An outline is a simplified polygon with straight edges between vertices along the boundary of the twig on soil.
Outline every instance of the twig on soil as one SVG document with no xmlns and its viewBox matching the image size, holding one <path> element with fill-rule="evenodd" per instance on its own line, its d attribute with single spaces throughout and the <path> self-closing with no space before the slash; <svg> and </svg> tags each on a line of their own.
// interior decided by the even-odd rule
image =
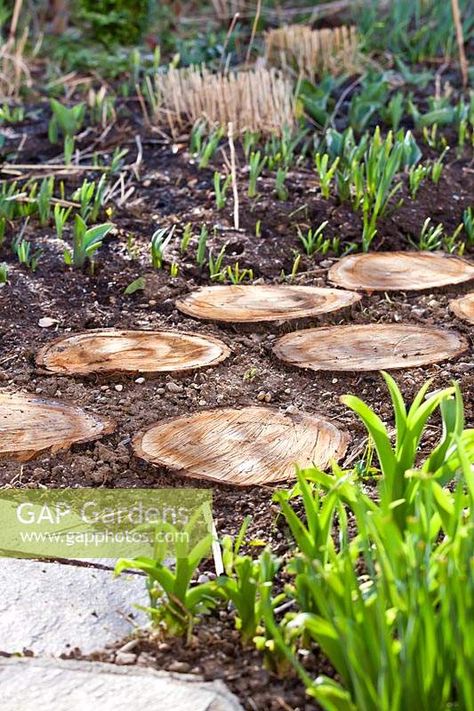
<svg viewBox="0 0 474 711">
<path fill-rule="evenodd" d="M 239 230 L 239 201 L 236 168 L 236 163 L 235 148 L 233 138 L 233 127 L 232 122 L 229 122 L 228 127 L 228 135 L 231 163 L 231 167 L 232 185 L 234 201 L 234 226 L 236 230 Z"/>
</svg>

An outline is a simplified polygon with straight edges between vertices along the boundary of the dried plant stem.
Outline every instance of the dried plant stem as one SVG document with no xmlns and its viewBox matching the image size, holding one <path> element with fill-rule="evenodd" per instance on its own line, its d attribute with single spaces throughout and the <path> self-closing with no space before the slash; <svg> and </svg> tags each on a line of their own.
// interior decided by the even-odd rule
<svg viewBox="0 0 474 711">
<path fill-rule="evenodd" d="M 468 84 L 468 65 L 465 52 L 464 43 L 464 38 L 462 25 L 459 4 L 458 0 L 451 0 L 453 19 L 455 27 L 459 54 L 460 68 L 463 87 L 466 88 Z"/>
<path fill-rule="evenodd" d="M 236 163 L 235 148 L 233 138 L 233 126 L 231 122 L 228 123 L 228 136 L 230 152 L 231 168 L 232 184 L 234 203 L 234 228 L 238 231 L 240 226 L 239 215 L 239 201 L 237 179 Z"/>
<path fill-rule="evenodd" d="M 251 38 L 250 36 L 249 44 L 246 55 L 246 63 L 248 64 L 250 60 L 251 52 L 256 33 L 261 12 L 261 0 L 258 0 L 257 5 L 256 12 L 254 20 L 252 27 Z"/>
</svg>

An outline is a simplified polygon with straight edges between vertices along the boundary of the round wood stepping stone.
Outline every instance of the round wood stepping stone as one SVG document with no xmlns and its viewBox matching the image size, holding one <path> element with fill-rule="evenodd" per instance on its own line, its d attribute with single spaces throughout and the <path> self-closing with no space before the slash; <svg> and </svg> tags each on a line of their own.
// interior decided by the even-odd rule
<svg viewBox="0 0 474 711">
<path fill-rule="evenodd" d="M 47 400 L 25 393 L 11 393 L 1 392 L 0 397 L 0 458 L 9 458 L 25 461 L 46 450 L 56 451 L 68 447 L 74 443 L 91 441 L 111 432 L 116 428 L 113 420 L 87 413 L 77 406 L 55 400 Z"/>
<path fill-rule="evenodd" d="M 353 254 L 342 258 L 329 269 L 328 276 L 331 282 L 348 289 L 361 289 L 369 291 L 414 290 L 421 290 L 461 283 L 474 278 L 474 266 L 466 261 L 457 257 L 441 253 L 423 252 L 373 252 L 365 254 Z"/>
<path fill-rule="evenodd" d="M 221 483 L 243 486 L 274 483 L 295 478 L 295 463 L 302 467 L 315 465 L 324 469 L 332 459 L 337 460 L 345 453 L 348 440 L 348 435 L 323 418 L 306 414 L 291 415 L 282 413 L 272 408 L 258 407 L 248 407 L 241 409 L 216 409 L 168 419 L 158 423 L 134 439 L 134 449 L 138 456 L 154 464 L 177 470 L 190 477 L 210 480 Z"/>
<path fill-rule="evenodd" d="M 278 358 L 289 364 L 318 371 L 367 371 L 415 367 L 452 358 L 467 350 L 469 343 L 457 332 L 444 329 L 398 324 L 370 324 L 368 325 L 353 325 L 308 329 L 287 334 L 276 341 L 273 351 Z"/>
<path fill-rule="evenodd" d="M 106 329 L 85 332 L 57 339 L 40 350 L 37 356 L 37 364 L 51 371 L 63 374 L 84 374 L 103 372 L 116 372 L 151 373 L 184 371 L 217 364 L 229 356 L 230 350 L 224 343 L 212 337 L 173 331 L 134 331 Z"/>
<path fill-rule="evenodd" d="M 451 301 L 449 305 L 452 312 L 459 318 L 469 322 L 470 323 L 474 323 L 474 292 L 466 295 L 457 299 Z"/>
<path fill-rule="evenodd" d="M 266 322 L 310 317 L 338 310 L 355 303 L 362 298 L 357 294 L 337 289 L 304 286 L 269 285 L 224 285 L 218 286 L 203 287 L 176 301 L 177 308 L 186 314 L 196 318 L 228 322 Z"/>
</svg>

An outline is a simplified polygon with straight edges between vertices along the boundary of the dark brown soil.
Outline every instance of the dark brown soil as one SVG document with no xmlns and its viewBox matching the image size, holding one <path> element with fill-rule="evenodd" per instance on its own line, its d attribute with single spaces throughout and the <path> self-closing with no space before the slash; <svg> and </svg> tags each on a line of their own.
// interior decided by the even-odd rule
<svg viewBox="0 0 474 711">
<path fill-rule="evenodd" d="M 62 263 L 63 246 L 51 227 L 42 228 L 32 219 L 25 234 L 45 252 L 34 275 L 16 263 L 8 245 L 16 227 L 10 225 L 0 259 L 10 264 L 10 284 L 0 290 L 0 386 L 63 399 L 117 420 L 117 431 L 99 442 L 75 446 L 68 452 L 41 456 L 25 464 L 0 462 L 0 485 L 23 487 L 116 487 L 209 486 L 154 467 L 134 457 L 129 443 L 136 433 L 163 418 L 212 407 L 241 406 L 269 402 L 277 408 L 320 413 L 351 433 L 348 458 L 352 463 L 363 455 L 365 439 L 363 427 L 338 399 L 348 391 L 365 399 L 385 420 L 391 416 L 388 397 L 379 373 L 337 375 L 290 369 L 271 355 L 271 347 L 277 335 L 308 325 L 348 323 L 405 323 L 451 327 L 471 338 L 474 326 L 461 322 L 448 311 L 448 300 L 470 291 L 469 284 L 431 293 L 382 294 L 367 296 L 349 311 L 297 324 L 253 325 L 249 327 L 200 323 L 177 312 L 173 302 L 198 285 L 209 283 L 208 275 L 194 263 L 195 240 L 186 255 L 179 255 L 178 242 L 167 254 L 165 270 L 151 270 L 147 244 L 156 226 L 195 224 L 197 233 L 202 223 L 208 224 L 213 255 L 227 242 L 227 262 L 253 269 L 255 277 L 272 282 L 291 270 L 295 249 L 301 250 L 295 226 L 316 226 L 329 219 L 327 236 L 340 236 L 342 244 L 360 240 L 361 220 L 346 206 L 321 198 L 314 173 L 307 169 L 290 172 L 287 183 L 291 198 L 281 203 L 273 196 L 273 180 L 266 176 L 260 183 L 261 197 L 252 203 L 245 197 L 246 177 L 241 176 L 241 231 L 232 230 L 232 200 L 220 213 L 215 210 L 212 194 L 212 169 L 199 171 L 182 144 L 174 155 L 170 145 L 143 134 L 144 159 L 137 178 L 129 176 L 135 192 L 111 217 L 118 231 L 99 252 L 95 274 L 71 270 Z M 136 382 L 136 377 L 59 377 L 41 372 L 34 366 L 34 353 L 51 339 L 72 332 L 102 327 L 168 329 L 172 328 L 219 337 L 233 350 L 229 359 L 216 367 L 175 378 L 166 374 Z M 196 628 L 195 640 L 189 649 L 180 639 L 157 643 L 143 638 L 134 652 L 140 651 L 139 661 L 166 669 L 176 660 L 209 678 L 222 677 L 248 709 L 310 709 L 300 684 L 292 678 L 282 680 L 262 667 L 258 652 L 241 650 L 230 614 L 210 619 Z M 463 210 L 472 204 L 474 174 L 465 161 L 456 160 L 445 168 L 439 186 L 426 183 L 414 204 L 405 194 L 405 204 L 382 221 L 373 248 L 409 249 L 408 237 L 418 235 L 426 217 L 443 222 L 449 234 L 459 224 Z M 214 513 L 219 534 L 235 534 L 247 513 L 254 517 L 248 535 L 271 542 L 277 554 L 287 549 L 286 533 L 276 526 L 271 488 L 239 489 L 217 485 L 214 489 Z M 395 373 L 405 396 L 409 399 L 428 377 L 433 377 L 433 390 L 459 379 L 465 397 L 467 422 L 473 425 L 474 365 L 470 353 L 447 363 Z M 45 139 L 45 122 L 25 127 L 27 138 L 19 151 L 23 129 L 18 127 L 6 145 L 16 162 L 43 162 L 56 154 Z M 332 257 L 303 258 L 295 283 L 324 286 Z M 134 129 L 125 125 L 94 147 L 101 152 L 128 142 L 131 163 L 135 158 Z M 123 295 L 125 287 L 139 276 L 146 276 L 146 288 L 130 296 Z M 325 660 L 312 657 L 307 661 L 314 675 L 328 672 Z M 179 264 L 180 276 L 171 279 L 168 266 L 173 260 Z M 38 321 L 45 316 L 56 320 L 51 328 L 41 328 Z M 256 221 L 262 221 L 262 236 L 255 237 Z M 78 183 L 67 179 L 68 189 Z M 437 438 L 435 426 L 428 437 Z"/>
</svg>

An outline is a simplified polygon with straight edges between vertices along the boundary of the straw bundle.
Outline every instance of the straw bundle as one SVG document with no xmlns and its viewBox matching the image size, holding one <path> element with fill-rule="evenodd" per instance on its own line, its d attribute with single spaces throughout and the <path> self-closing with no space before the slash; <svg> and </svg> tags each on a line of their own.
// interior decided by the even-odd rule
<svg viewBox="0 0 474 711">
<path fill-rule="evenodd" d="M 310 78 L 329 72 L 335 75 L 343 73 L 352 73 L 357 70 L 358 48 L 357 34 L 355 27 L 342 26 L 331 29 L 327 28 L 315 30 L 303 25 L 291 25 L 268 31 L 265 37 L 266 58 L 269 63 L 285 69 L 294 69 L 300 75 Z"/>
<path fill-rule="evenodd" d="M 204 68 L 193 68 L 172 69 L 165 75 L 158 75 L 156 79 L 156 96 L 155 120 L 160 121 L 167 120 L 173 134 L 185 127 L 193 124 L 198 120 L 205 120 L 210 127 L 233 125 L 235 133 L 242 133 L 246 130 L 280 134 L 285 127 L 291 127 L 295 120 L 293 83 L 274 69 L 257 68 L 251 71 L 223 74 L 213 74 Z"/>
</svg>

